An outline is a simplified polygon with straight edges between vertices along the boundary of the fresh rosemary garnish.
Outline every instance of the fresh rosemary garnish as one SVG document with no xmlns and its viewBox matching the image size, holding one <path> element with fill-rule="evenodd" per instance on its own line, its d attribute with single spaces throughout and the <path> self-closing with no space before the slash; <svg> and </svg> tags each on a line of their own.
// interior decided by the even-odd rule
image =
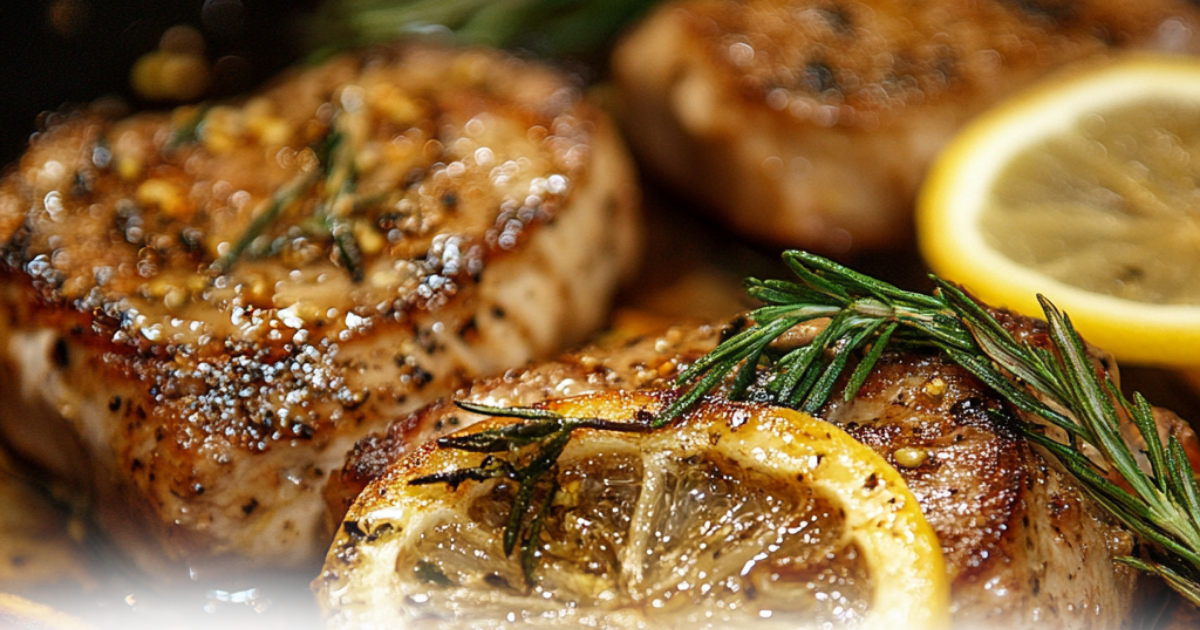
<svg viewBox="0 0 1200 630">
<path fill-rule="evenodd" d="M 1120 392 L 1102 366 L 1093 361 L 1067 315 L 1039 295 L 1048 325 L 1051 347 L 1042 347 L 1016 338 L 987 311 L 953 284 L 935 277 L 936 290 L 933 296 L 905 291 L 806 252 L 786 252 L 783 258 L 800 282 L 748 280 L 749 295 L 767 304 L 748 315 L 753 325 L 730 338 L 679 376 L 679 384 L 687 392 L 655 419 L 654 426 L 663 426 L 733 375 L 729 397 L 740 397 L 754 378 L 764 382 L 769 402 L 814 412 L 828 400 L 853 357 L 859 361 L 843 387 L 843 398 L 852 398 L 886 345 L 921 346 L 940 350 L 1028 415 L 1040 418 L 1065 432 L 1064 442 L 1049 437 L 1043 424 L 1022 421 L 1019 428 L 1032 440 L 1053 454 L 1099 504 L 1154 548 L 1152 561 L 1122 558 L 1127 565 L 1158 574 L 1188 599 L 1200 606 L 1200 488 L 1182 447 L 1173 436 L 1165 445 L 1160 441 L 1149 403 L 1138 393 L 1131 402 Z M 829 322 L 810 344 L 791 350 L 774 352 L 771 344 L 784 332 L 801 323 L 825 317 Z M 1122 418 L 1130 418 L 1143 438 L 1150 469 L 1144 471 L 1121 433 Z M 1084 454 L 1084 445 L 1098 452 L 1099 461 Z M 1111 477 L 1115 473 L 1132 490 L 1127 490 Z"/>
<path fill-rule="evenodd" d="M 311 20 L 313 33 L 319 47 L 326 51 L 379 43 L 411 36 L 450 31 L 460 43 L 498 47 L 524 47 L 547 56 L 581 55 L 598 51 L 611 41 L 623 26 L 631 23 L 659 0 L 439 0 L 330 0 L 323 3 Z"/>
<path fill-rule="evenodd" d="M 571 418 L 543 409 L 495 407 L 459 401 L 458 405 L 467 411 L 497 417 L 518 418 L 522 422 L 462 435 L 440 438 L 437 443 L 441 447 L 488 454 L 478 466 L 421 477 L 408 481 L 413 485 L 444 483 L 454 487 L 468 480 L 479 481 L 497 478 L 506 478 L 518 483 L 503 536 L 504 554 L 511 555 L 519 547 L 521 554 L 521 564 L 527 586 L 534 584 L 539 534 L 559 489 L 557 478 L 557 460 L 568 443 L 574 430 L 582 428 L 629 432 L 651 431 L 650 423 L 641 421 L 617 422 L 596 418 Z M 490 453 L 506 453 L 510 459 L 497 458 Z"/>
<path fill-rule="evenodd" d="M 282 215 L 285 210 L 320 185 L 320 196 L 315 207 L 313 221 L 307 222 L 317 236 L 331 240 L 340 260 L 357 283 L 363 279 L 362 252 L 353 230 L 353 225 L 348 216 L 355 207 L 357 174 L 354 164 L 354 147 L 347 132 L 338 126 L 339 117 L 335 117 L 332 127 L 314 147 L 317 158 L 317 166 L 296 175 L 293 180 L 275 192 L 266 208 L 256 216 L 229 249 L 210 266 L 215 275 L 226 273 L 242 258 L 250 253 L 252 246 Z"/>
<path fill-rule="evenodd" d="M 355 204 L 355 186 L 358 174 L 355 164 L 352 134 L 338 125 L 345 114 L 341 113 L 334 120 L 334 130 L 329 134 L 323 153 L 327 158 L 321 162 L 328 165 L 324 182 L 325 198 L 318 203 L 315 213 L 317 223 L 333 241 L 342 262 L 356 283 L 363 279 L 362 253 L 353 231 L 353 225 L 348 217 Z"/>
<path fill-rule="evenodd" d="M 168 151 L 189 143 L 195 142 L 198 138 L 200 128 L 213 104 L 207 102 L 203 102 L 194 106 L 193 110 L 183 124 L 173 130 L 164 147 Z"/>
<path fill-rule="evenodd" d="M 294 203 L 309 190 L 319 180 L 319 174 L 316 169 L 312 171 L 298 174 L 291 182 L 277 190 L 273 195 L 267 207 L 254 218 L 232 246 L 209 267 L 215 275 L 220 275 L 228 272 L 250 247 L 279 217 L 285 209 Z"/>
<path fill-rule="evenodd" d="M 1200 605 L 1200 489 L 1182 446 L 1173 436 L 1164 444 L 1159 437 L 1150 404 L 1139 393 L 1128 399 L 1114 384 L 1102 363 L 1091 358 L 1068 317 L 1042 297 L 1049 342 L 1043 345 L 1018 337 L 958 287 L 935 277 L 934 295 L 909 292 L 805 252 L 786 252 L 783 259 L 799 281 L 747 280 L 748 293 L 766 305 L 748 314 L 748 325 L 684 371 L 677 382 L 682 394 L 643 427 L 659 430 L 723 385 L 723 395 L 736 399 L 753 395 L 756 400 L 816 412 L 841 386 L 841 396 L 851 400 L 886 347 L 930 349 L 941 352 L 991 387 L 1031 420 L 1018 420 L 1018 429 L 1058 459 L 1094 500 L 1150 546 L 1148 559 L 1120 558 L 1122 563 L 1158 575 L 1190 601 Z M 525 527 L 535 486 L 553 466 L 575 427 L 586 426 L 545 412 L 468 406 L 473 412 L 521 417 L 526 423 L 443 440 L 443 446 L 494 453 L 516 453 L 525 464 L 519 468 L 492 456 L 479 467 L 422 482 L 447 482 L 505 476 L 521 483 L 506 534 L 506 551 L 520 533 L 527 562 L 543 515 L 539 509 Z M 774 343 L 798 325 L 816 320 L 826 322 L 810 343 L 793 348 Z M 1126 418 L 1137 428 L 1145 445 L 1132 446 L 1122 437 L 1121 424 Z M 1143 471 L 1133 449 L 1142 449 L 1149 463 Z"/>
</svg>

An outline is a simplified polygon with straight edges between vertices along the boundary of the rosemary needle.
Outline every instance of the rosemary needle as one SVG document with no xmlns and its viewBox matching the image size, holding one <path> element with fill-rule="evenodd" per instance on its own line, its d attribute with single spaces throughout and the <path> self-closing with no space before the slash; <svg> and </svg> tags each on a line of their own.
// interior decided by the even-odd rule
<svg viewBox="0 0 1200 630">
<path fill-rule="evenodd" d="M 218 275 L 228 272 L 255 240 L 279 217 L 283 210 L 294 203 L 316 183 L 319 174 L 314 171 L 300 174 L 286 185 L 275 192 L 266 208 L 255 216 L 236 242 L 219 258 L 211 265 L 211 269 Z"/>
<path fill-rule="evenodd" d="M 357 173 L 354 167 L 354 148 L 347 133 L 335 124 L 315 146 L 318 166 L 298 174 L 288 183 L 274 192 L 266 208 L 255 216 L 231 247 L 209 267 L 216 276 L 227 273 L 247 252 L 258 238 L 281 217 L 284 211 L 314 189 L 323 192 L 314 209 L 314 222 L 319 236 L 330 239 L 339 258 L 356 283 L 364 279 L 363 254 L 353 230 L 353 225 L 344 208 L 354 207 Z"/>
<path fill-rule="evenodd" d="M 411 479 L 409 485 L 447 484 L 454 487 L 466 480 L 480 481 L 495 478 L 508 478 L 518 484 L 503 533 L 503 550 L 509 556 L 519 549 L 526 585 L 533 586 L 539 535 L 559 489 L 557 477 L 557 461 L 577 428 L 627 432 L 645 432 L 651 430 L 651 425 L 640 422 L 618 422 L 597 418 L 568 418 L 551 411 L 532 408 L 493 407 L 457 400 L 458 405 L 467 411 L 499 417 L 513 418 L 520 421 L 497 428 L 438 439 L 439 446 L 480 453 L 505 453 L 509 459 L 489 455 L 477 466 Z M 542 493 L 537 492 L 540 487 L 546 488 Z M 532 512 L 532 520 L 526 521 Z"/>
</svg>

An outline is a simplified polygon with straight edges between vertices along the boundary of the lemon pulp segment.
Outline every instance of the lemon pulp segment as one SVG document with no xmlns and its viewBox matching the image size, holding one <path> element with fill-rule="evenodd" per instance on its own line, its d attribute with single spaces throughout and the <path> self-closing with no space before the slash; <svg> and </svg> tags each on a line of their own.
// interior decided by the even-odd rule
<svg viewBox="0 0 1200 630">
<path fill-rule="evenodd" d="M 1021 94 L 970 124 L 935 163 L 918 203 L 918 231 L 922 253 L 934 272 L 962 284 L 986 301 L 1032 315 L 1042 315 L 1035 296 L 1041 292 L 1069 314 L 1086 338 L 1129 362 L 1171 365 L 1200 365 L 1200 62 L 1169 57 L 1136 56 Z"/>
<path fill-rule="evenodd" d="M 1160 101 L 1127 105 L 1084 117 L 1069 131 L 1019 152 L 998 176 L 989 194 L 994 203 L 982 210 L 980 221 L 989 246 L 1017 263 L 1084 290 L 1152 304 L 1200 305 L 1200 101 Z"/>
<path fill-rule="evenodd" d="M 506 478 L 464 483 L 453 491 L 443 486 L 407 486 L 398 478 L 388 485 L 386 502 L 369 488 L 347 517 L 374 542 L 354 545 L 343 532 L 331 551 L 325 575 L 338 577 L 321 585 L 322 604 L 334 627 L 362 627 L 397 622 L 407 628 L 504 627 L 714 628 L 885 627 L 937 628 L 948 624 L 949 595 L 940 545 L 899 475 L 882 458 L 831 425 L 791 411 L 758 405 L 704 404 L 679 424 L 647 435 L 578 430 L 559 460 L 558 491 L 538 539 L 538 563 L 533 586 L 526 586 L 518 554 L 506 557 L 500 540 L 517 485 Z M 657 398 L 640 395 L 599 395 L 548 403 L 563 415 L 628 420 L 640 409 L 657 407 Z M 405 475 L 457 469 L 483 456 L 436 449 Z M 383 567 L 381 574 L 365 579 L 370 567 Z"/>
</svg>

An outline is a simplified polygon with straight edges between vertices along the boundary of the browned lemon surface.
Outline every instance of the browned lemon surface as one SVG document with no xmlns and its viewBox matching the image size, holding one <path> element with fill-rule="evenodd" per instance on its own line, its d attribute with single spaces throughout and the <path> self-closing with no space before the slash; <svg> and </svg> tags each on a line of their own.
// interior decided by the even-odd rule
<svg viewBox="0 0 1200 630">
<path fill-rule="evenodd" d="M 533 591 L 527 590 L 518 553 L 506 558 L 500 543 L 516 488 L 510 481 L 490 481 L 469 490 L 468 519 L 449 515 L 424 530 L 419 543 L 398 558 L 396 571 L 426 582 L 427 590 L 405 595 L 411 601 L 417 601 L 415 627 L 420 627 L 420 609 L 430 609 L 429 627 L 438 627 L 432 617 L 469 606 L 453 594 L 455 586 L 497 592 L 495 600 L 459 617 L 485 623 L 503 619 L 515 599 L 532 596 L 535 603 L 518 611 L 528 619 L 552 613 L 556 607 L 594 609 L 617 615 L 630 609 L 647 618 L 689 620 L 701 627 L 722 626 L 721 618 L 770 618 L 772 611 L 819 626 L 825 622 L 851 626 L 865 615 L 872 587 L 854 547 L 846 548 L 839 516 L 826 502 L 799 488 L 718 458 L 696 457 L 669 468 L 649 522 L 650 538 L 641 551 L 642 584 L 631 592 L 620 563 L 635 533 L 630 529 L 645 475 L 641 458 L 616 451 L 560 463 L 560 493 L 546 518 Z"/>
</svg>

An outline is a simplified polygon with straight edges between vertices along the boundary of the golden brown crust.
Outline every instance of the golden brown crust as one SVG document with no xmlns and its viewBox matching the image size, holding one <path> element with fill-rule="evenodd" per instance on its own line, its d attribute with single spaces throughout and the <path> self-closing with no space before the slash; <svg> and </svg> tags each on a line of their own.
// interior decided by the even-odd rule
<svg viewBox="0 0 1200 630">
<path fill-rule="evenodd" d="M 155 409 L 129 409 L 132 416 L 161 415 L 155 427 L 185 451 L 205 435 L 239 434 L 229 443 L 254 452 L 291 439 L 310 439 L 334 418 L 310 412 L 322 400 L 353 412 L 372 392 L 348 386 L 339 374 L 327 372 L 339 345 L 367 335 L 428 336 L 412 322 L 419 311 L 453 311 L 455 303 L 467 302 L 486 261 L 518 246 L 526 229 L 551 220 L 585 171 L 592 112 L 555 74 L 479 51 L 461 56 L 437 49 L 392 48 L 356 55 L 293 76 L 246 103 L 198 112 L 210 127 L 229 125 L 229 131 L 207 130 L 198 140 L 171 147 L 182 123 L 153 112 L 114 122 L 72 112 L 40 133 L 18 167 L 0 185 L 6 280 L 21 311 L 15 321 L 53 326 L 93 351 L 96 374 L 135 382 Z M 384 160 L 379 168 L 362 170 L 356 196 L 397 195 L 368 206 L 354 224 L 384 242 L 376 252 L 363 251 L 364 281 L 350 281 L 353 271 L 335 263 L 332 240 L 308 252 L 317 237 L 297 228 L 330 193 L 319 186 L 308 187 L 291 212 L 266 232 L 277 239 L 304 232 L 263 262 L 245 259 L 223 274 L 209 268 L 278 191 L 297 178 L 309 147 L 326 140 L 333 126 L 330 102 L 349 100 L 351 91 L 380 94 L 362 125 L 370 134 L 359 143 L 363 153 L 408 152 L 397 164 L 368 154 L 357 161 Z M 410 391 L 417 391 L 429 380 L 415 364 L 401 370 Z M 542 179 L 539 200 L 517 184 Z M 452 90 L 442 84 L 447 73 L 463 74 Z M 170 188 L 149 202 L 147 188 Z M 460 321 L 455 332 L 469 335 L 470 321 Z M 401 362 L 411 348 L 395 348 L 393 353 Z M 412 116 L 409 126 L 387 117 Z M 509 177 L 493 171 L 511 163 Z"/>
<path fill-rule="evenodd" d="M 962 369 L 934 356 L 892 356 L 887 357 L 866 381 L 857 398 L 848 404 L 836 400 L 819 414 L 846 429 L 852 436 L 885 456 L 893 466 L 898 467 L 921 504 L 928 520 L 938 533 L 952 578 L 960 580 L 986 566 L 1006 534 L 1008 515 L 1017 510 L 1030 451 L 1004 421 L 1006 410 L 1001 400 Z M 911 448 L 930 454 L 919 466 L 898 465 L 896 452 Z M 964 512 L 978 516 L 971 522 L 960 518 Z"/>
<path fill-rule="evenodd" d="M 694 326 L 679 326 L 649 334 L 629 336 L 615 335 L 598 344 L 547 362 L 510 370 L 500 377 L 477 381 L 457 391 L 452 398 L 440 400 L 405 417 L 391 422 L 385 431 L 370 434 L 358 441 L 347 455 L 345 466 L 332 473 L 326 491 L 329 524 L 336 527 L 359 493 L 415 445 L 424 444 L 435 438 L 479 421 L 482 417 L 459 409 L 453 400 L 464 400 L 490 404 L 526 405 L 552 398 L 582 393 L 618 389 L 665 389 L 671 386 L 672 378 L 715 346 L 721 330 L 719 326 L 698 324 Z"/>
<path fill-rule="evenodd" d="M 584 182 L 596 114 L 560 76 L 545 69 L 481 51 L 459 53 L 418 47 L 397 47 L 344 56 L 320 67 L 293 73 L 250 100 L 107 121 L 85 111 L 53 116 L 17 166 L 0 184 L 0 236 L 8 269 L 30 277 L 44 302 L 103 314 L 117 342 L 142 350 L 164 343 L 225 352 L 224 343 L 289 343 L 272 330 L 305 331 L 308 343 L 343 340 L 386 320 L 405 321 L 414 309 L 436 308 L 482 272 L 485 263 L 522 243 L 527 229 L 548 222 Z M 230 270 L 216 263 L 285 190 L 297 184 L 298 195 Z M 343 219 L 358 241 L 358 269 L 349 269 L 324 221 Z M 325 178 L 342 163 L 353 163 L 349 198 Z"/>
</svg>

